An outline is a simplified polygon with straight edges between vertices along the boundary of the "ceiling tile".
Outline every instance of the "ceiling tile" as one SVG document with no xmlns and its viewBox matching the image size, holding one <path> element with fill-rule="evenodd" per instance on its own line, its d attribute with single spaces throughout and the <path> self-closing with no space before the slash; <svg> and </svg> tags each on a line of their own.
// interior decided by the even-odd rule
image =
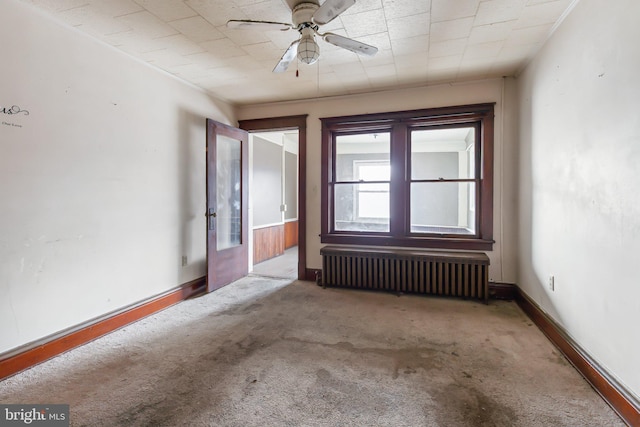
<svg viewBox="0 0 640 427">
<path fill-rule="evenodd" d="M 148 11 L 162 20 L 166 22 L 197 16 L 196 12 L 181 1 L 169 0 L 135 0 L 137 4 L 143 7 Z"/>
<path fill-rule="evenodd" d="M 427 74 L 426 83 L 430 85 L 435 85 L 448 83 L 455 82 L 458 70 L 457 68 L 454 69 L 429 70 Z"/>
<path fill-rule="evenodd" d="M 263 33 L 266 38 L 272 42 L 281 49 L 285 49 L 289 47 L 292 42 L 300 38 L 300 35 L 295 31 L 268 31 Z"/>
<path fill-rule="evenodd" d="M 271 41 L 266 42 L 243 46 L 243 50 L 247 52 L 250 56 L 258 60 L 268 60 L 273 62 L 273 66 L 275 66 L 283 55 L 284 51 L 273 44 Z"/>
<path fill-rule="evenodd" d="M 483 43 L 503 40 L 510 34 L 513 27 L 514 27 L 515 21 L 507 21 L 503 22 L 473 27 L 469 36 L 469 43 L 472 44 Z"/>
<path fill-rule="evenodd" d="M 429 49 L 429 57 L 438 57 L 456 55 L 462 55 L 466 49 L 467 43 L 467 39 L 461 38 L 463 39 L 448 40 L 440 42 L 431 42 Z"/>
<path fill-rule="evenodd" d="M 529 57 L 539 49 L 542 43 L 538 44 L 534 44 L 511 46 L 503 46 L 496 58 L 497 61 L 506 62 L 517 61 L 521 63 L 525 62 L 527 59 Z"/>
<path fill-rule="evenodd" d="M 431 2 L 428 0 L 415 1 L 399 0 L 383 0 L 383 7 L 386 19 L 393 19 L 427 13 L 429 13 L 431 8 Z"/>
<path fill-rule="evenodd" d="M 87 6 L 87 0 L 59 0 L 55 1 L 47 0 L 29 0 L 25 3 L 30 3 L 47 12 L 56 14 L 57 13 L 83 6 Z"/>
<path fill-rule="evenodd" d="M 473 16 L 472 17 L 464 18 L 441 22 L 431 23 L 430 32 L 432 42 L 433 41 L 439 41 L 464 38 L 467 38 L 471 32 L 474 20 Z"/>
<path fill-rule="evenodd" d="M 387 32 L 383 32 L 362 37 L 358 37 L 360 41 L 367 43 L 376 47 L 381 51 L 384 50 L 391 50 L 391 43 Z"/>
<path fill-rule="evenodd" d="M 219 32 L 223 33 L 226 37 L 238 45 L 242 46 L 254 44 L 268 41 L 267 33 L 278 32 L 282 32 L 277 30 L 275 31 L 246 30 L 236 29 L 230 29 L 225 26 L 221 26 L 217 28 Z M 291 35 L 292 40 L 296 38 L 297 34 L 292 31 L 287 31 L 286 33 Z"/>
<path fill-rule="evenodd" d="M 387 20 L 387 25 L 390 39 L 395 40 L 429 34 L 430 20 L 430 15 L 426 13 L 406 17 Z"/>
<path fill-rule="evenodd" d="M 403 56 L 398 58 L 396 65 L 396 74 L 399 84 L 425 84 L 428 72 L 428 66 L 426 58 L 416 58 L 412 56 Z"/>
<path fill-rule="evenodd" d="M 136 33 L 146 37 L 154 38 L 177 34 L 177 30 L 162 21 L 153 15 L 146 11 L 143 11 L 118 17 L 117 20 L 134 28 Z"/>
<path fill-rule="evenodd" d="M 213 54 L 217 58 L 228 58 L 247 55 L 245 54 L 247 53 L 229 39 L 220 39 L 201 43 L 200 45 L 205 49 Z"/>
<path fill-rule="evenodd" d="M 566 9 L 565 3 L 560 1 L 554 1 L 545 3 L 530 5 L 526 6 L 523 11 L 520 19 L 515 28 L 523 28 L 547 24 L 554 24 Z"/>
<path fill-rule="evenodd" d="M 385 65 L 375 66 L 365 68 L 365 71 L 369 79 L 383 80 L 396 82 L 395 74 L 396 70 L 395 64 L 389 64 Z"/>
<path fill-rule="evenodd" d="M 200 14 L 205 19 L 215 27 L 226 25 L 226 22 L 231 19 L 250 19 L 236 4 L 226 0 L 222 1 L 202 0 L 184 0 L 184 3 Z M 254 17 L 253 19 L 258 19 Z"/>
<path fill-rule="evenodd" d="M 137 4 L 132 0 L 87 0 L 91 7 L 100 13 L 112 17 L 117 17 L 128 14 L 139 12 L 144 10 L 141 6 Z"/>
<path fill-rule="evenodd" d="M 550 33 L 553 24 L 543 24 L 543 25 L 514 29 L 511 32 L 505 42 L 506 46 L 529 44 L 533 43 L 544 42 Z"/>
<path fill-rule="evenodd" d="M 429 43 L 429 35 L 422 35 L 416 37 L 397 39 L 391 41 L 392 50 L 394 55 L 399 56 L 417 54 L 417 53 L 426 55 L 430 48 Z"/>
<path fill-rule="evenodd" d="M 212 69 L 207 69 L 200 66 L 196 64 L 186 64 L 184 65 L 178 65 L 171 68 L 173 73 L 188 80 L 195 79 L 193 80 L 212 75 Z"/>
<path fill-rule="evenodd" d="M 68 24 L 74 26 L 81 26 L 83 31 L 87 32 L 92 35 L 102 38 L 102 36 L 131 30 L 131 26 L 124 22 L 119 21 L 107 15 L 101 13 L 90 5 L 69 9 L 59 13 L 58 17 Z"/>
<path fill-rule="evenodd" d="M 351 64 L 358 61 L 358 56 L 354 53 L 340 48 L 336 48 L 328 51 L 324 48 L 330 45 L 326 44 L 321 44 L 321 48 L 319 61 L 321 65 L 330 65 L 330 66 L 342 64 Z"/>
<path fill-rule="evenodd" d="M 467 45 L 467 47 L 463 56 L 465 60 L 471 59 L 490 58 L 495 58 L 498 54 L 502 48 L 504 42 L 502 40 L 491 42 L 471 45 Z"/>
<path fill-rule="evenodd" d="M 209 52 L 195 53 L 197 54 L 186 55 L 182 56 L 190 63 L 194 63 L 204 68 L 214 68 L 224 66 L 224 59 L 220 58 L 217 58 Z"/>
<path fill-rule="evenodd" d="M 462 61 L 462 54 L 458 55 L 445 56 L 441 57 L 429 58 L 427 65 L 428 70 L 456 69 L 457 69 Z"/>
<path fill-rule="evenodd" d="M 449 0 L 432 0 L 431 14 L 432 16 L 432 22 L 448 21 L 462 18 L 475 16 L 479 6 L 480 0 L 457 0 L 453 1 Z"/>
<path fill-rule="evenodd" d="M 332 65 L 331 69 L 338 74 L 346 76 L 367 76 L 361 63 L 357 63 L 347 63 Z"/>
<path fill-rule="evenodd" d="M 212 25 L 210 23 L 200 16 L 195 16 L 193 17 L 176 20 L 169 22 L 169 25 L 176 29 L 196 43 L 219 39 L 225 37 L 224 34 L 219 31 Z"/>
<path fill-rule="evenodd" d="M 290 9 L 283 4 L 280 0 L 269 0 L 261 2 L 239 7 L 249 19 L 256 20 L 260 20 L 276 22 L 292 23 Z M 239 18 L 231 18 L 234 19 L 241 19 Z"/>
<path fill-rule="evenodd" d="M 169 36 L 157 38 L 156 40 L 162 44 L 166 48 L 181 55 L 187 55 L 206 51 L 203 47 L 192 41 L 183 35 L 181 34 L 174 34 Z"/>
<path fill-rule="evenodd" d="M 380 33 L 387 31 L 386 23 L 382 9 L 376 9 L 376 10 L 340 17 L 346 30 L 348 36 L 353 38 Z"/>
<path fill-rule="evenodd" d="M 347 16 L 364 12 L 367 12 L 383 8 L 383 2 L 380 0 L 357 0 L 355 4 L 346 10 L 341 16 Z M 324 0 L 320 2 L 320 3 L 324 3 Z"/>
<path fill-rule="evenodd" d="M 526 5 L 527 3 L 527 6 L 539 4 L 543 3 L 547 3 L 554 2 L 562 5 L 563 9 L 563 10 L 570 6 L 571 3 L 575 1 L 576 0 L 527 0 Z"/>
<path fill-rule="evenodd" d="M 525 6 L 526 0 L 489 0 L 480 2 L 477 14 L 475 18 L 474 25 L 485 25 L 515 20 L 519 18 Z"/>
<path fill-rule="evenodd" d="M 164 49 L 146 53 L 140 55 L 144 60 L 165 70 L 169 70 L 174 67 L 179 66 L 187 65 L 191 63 L 189 59 L 182 55 L 176 53 L 170 50 Z"/>
<path fill-rule="evenodd" d="M 394 55 L 391 50 L 383 50 L 378 52 L 375 56 L 371 57 L 365 56 L 359 56 L 359 58 L 365 68 L 371 66 L 377 66 L 391 64 L 395 63 L 395 59 Z"/>
</svg>

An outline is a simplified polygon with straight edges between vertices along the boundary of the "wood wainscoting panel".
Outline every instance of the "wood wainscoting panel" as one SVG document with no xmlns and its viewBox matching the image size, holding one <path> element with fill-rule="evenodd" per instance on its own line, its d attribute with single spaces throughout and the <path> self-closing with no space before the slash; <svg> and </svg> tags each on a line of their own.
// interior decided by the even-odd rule
<svg viewBox="0 0 640 427">
<path fill-rule="evenodd" d="M 253 264 L 257 264 L 261 262 L 283 254 L 284 253 L 285 239 L 285 225 L 276 225 L 274 226 L 261 228 L 253 230 L 254 243 L 253 250 Z"/>
<path fill-rule="evenodd" d="M 284 248 L 285 250 L 298 245 L 298 220 L 285 222 L 284 229 Z"/>
</svg>

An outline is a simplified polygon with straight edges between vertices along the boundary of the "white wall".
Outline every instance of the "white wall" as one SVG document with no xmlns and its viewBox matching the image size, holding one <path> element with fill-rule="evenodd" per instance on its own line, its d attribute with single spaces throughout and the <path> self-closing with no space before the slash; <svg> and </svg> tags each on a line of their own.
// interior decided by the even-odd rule
<svg viewBox="0 0 640 427">
<path fill-rule="evenodd" d="M 572 338 L 636 396 L 640 395 L 640 334 L 640 283 L 638 269 L 640 262 L 640 83 L 638 76 L 640 57 L 637 43 L 640 38 L 640 2 L 633 0 L 602 1 L 581 0 L 518 80 L 520 120 L 519 274 L 518 285 L 571 334 Z M 550 291 L 547 284 L 550 275 L 555 275 L 555 292 Z"/>
<path fill-rule="evenodd" d="M 514 132 L 511 126 L 503 126 L 502 116 L 510 113 L 503 109 L 506 102 L 513 98 L 513 81 L 499 79 L 462 84 L 437 86 L 350 96 L 240 107 L 237 111 L 239 120 L 305 114 L 309 114 L 307 121 L 307 207 L 307 268 L 321 268 L 321 258 L 319 252 L 321 245 L 319 236 L 320 230 L 321 123 L 319 118 L 459 105 L 490 102 L 496 102 L 495 163 L 494 218 L 494 251 L 488 253 L 491 259 L 490 280 L 514 283 L 516 278 L 515 249 L 516 245 L 515 226 L 515 170 L 513 166 L 514 154 Z"/>
<path fill-rule="evenodd" d="M 0 114 L 0 353 L 7 351 L 168 290 L 205 274 L 206 241 L 205 206 L 205 117 L 228 123 L 235 122 L 231 108 L 198 90 L 56 22 L 16 0 L 2 0 L 0 15 L 1 64 L 0 69 L 0 108 L 16 105 L 30 114 Z M 188 266 L 181 267 L 181 256 L 188 256 Z"/>
</svg>

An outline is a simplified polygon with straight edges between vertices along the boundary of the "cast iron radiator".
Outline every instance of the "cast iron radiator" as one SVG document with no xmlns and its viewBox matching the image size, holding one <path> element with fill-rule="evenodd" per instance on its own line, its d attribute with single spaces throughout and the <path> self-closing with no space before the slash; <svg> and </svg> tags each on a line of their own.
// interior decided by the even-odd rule
<svg viewBox="0 0 640 427">
<path fill-rule="evenodd" d="M 439 295 L 478 299 L 488 302 L 488 275 L 489 259 L 485 253 L 424 251 L 416 250 L 374 249 L 340 247 L 336 246 L 326 246 L 320 250 L 323 263 L 321 285 L 329 286 L 381 290 L 402 293 L 413 293 Z"/>
</svg>

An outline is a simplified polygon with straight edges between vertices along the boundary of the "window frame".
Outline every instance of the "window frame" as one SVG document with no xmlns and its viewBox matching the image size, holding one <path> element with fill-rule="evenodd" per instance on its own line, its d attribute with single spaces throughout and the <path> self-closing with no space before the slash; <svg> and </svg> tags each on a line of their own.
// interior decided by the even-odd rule
<svg viewBox="0 0 640 427">
<path fill-rule="evenodd" d="M 494 142 L 494 103 L 479 104 L 349 116 L 321 118 L 322 129 L 321 166 L 321 243 L 373 246 L 386 246 L 465 250 L 491 250 L 493 245 L 493 196 Z M 412 179 L 410 173 L 410 130 L 443 128 L 444 127 L 477 127 L 475 144 L 475 173 L 478 178 L 475 193 L 476 200 L 475 209 L 476 234 L 472 236 L 464 234 L 411 233 L 410 214 L 410 188 Z M 391 132 L 390 228 L 389 232 L 340 231 L 334 230 L 334 186 L 336 174 L 335 148 L 336 136 L 368 132 Z"/>
</svg>

